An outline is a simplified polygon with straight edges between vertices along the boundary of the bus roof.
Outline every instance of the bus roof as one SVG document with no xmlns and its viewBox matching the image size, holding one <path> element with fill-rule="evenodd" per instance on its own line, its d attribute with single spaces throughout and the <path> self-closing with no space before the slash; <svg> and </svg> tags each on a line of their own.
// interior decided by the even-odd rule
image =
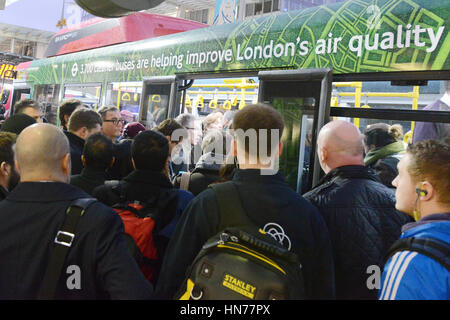
<svg viewBox="0 0 450 320">
<path fill-rule="evenodd" d="M 111 19 L 97 18 L 91 19 L 73 27 L 63 29 L 56 33 L 51 39 L 45 55 L 47 57 L 55 56 L 97 48 L 122 43 L 131 42 L 201 28 L 209 26 L 208 25 L 194 21 L 155 14 L 145 13 L 136 13 L 124 17 Z"/>
<path fill-rule="evenodd" d="M 247 20 L 237 23 L 199 29 L 171 35 L 71 54 L 32 62 L 29 79 L 37 84 L 102 82 L 107 81 L 141 81 L 143 77 L 150 76 L 212 72 L 225 74 L 232 71 L 253 71 L 278 68 L 332 68 L 335 74 L 349 74 L 405 71 L 450 70 L 450 36 L 448 32 L 450 25 L 450 0 L 436 1 L 414 0 L 386 0 L 375 5 L 372 0 L 350 0 L 344 2 Z"/>
</svg>

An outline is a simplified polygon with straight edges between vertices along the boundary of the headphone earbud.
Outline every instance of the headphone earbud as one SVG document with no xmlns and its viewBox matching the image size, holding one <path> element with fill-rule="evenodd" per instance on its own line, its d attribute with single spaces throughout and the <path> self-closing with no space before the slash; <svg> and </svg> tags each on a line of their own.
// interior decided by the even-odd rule
<svg viewBox="0 0 450 320">
<path fill-rule="evenodd" d="M 420 196 L 425 196 L 429 193 L 425 190 L 420 188 L 424 187 L 423 186 L 423 182 L 422 181 L 419 188 L 416 188 L 416 193 Z"/>
<path fill-rule="evenodd" d="M 416 188 L 416 193 L 420 196 L 425 196 L 429 193 L 427 191 L 419 188 Z"/>
</svg>

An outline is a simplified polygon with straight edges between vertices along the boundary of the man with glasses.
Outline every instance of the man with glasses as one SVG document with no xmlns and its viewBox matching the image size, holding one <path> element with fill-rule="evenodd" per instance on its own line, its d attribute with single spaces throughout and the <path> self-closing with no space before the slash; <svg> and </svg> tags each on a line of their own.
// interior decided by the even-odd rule
<svg viewBox="0 0 450 320">
<path fill-rule="evenodd" d="M 114 142 L 116 142 L 117 138 L 120 137 L 123 128 L 124 122 L 121 116 L 119 109 L 113 106 L 104 106 L 97 111 L 101 115 L 103 122 L 102 129 L 102 133 L 108 137 Z"/>
<path fill-rule="evenodd" d="M 130 149 L 126 145 L 122 143 L 118 143 L 123 130 L 124 125 L 124 121 L 120 113 L 119 109 L 114 106 L 102 106 L 98 111 L 103 121 L 101 132 L 106 136 L 112 140 L 114 144 L 114 156 L 116 160 L 111 168 L 109 168 L 107 172 L 107 176 L 108 180 L 120 180 L 124 177 L 124 173 L 122 168 L 128 168 L 130 160 Z"/>
</svg>

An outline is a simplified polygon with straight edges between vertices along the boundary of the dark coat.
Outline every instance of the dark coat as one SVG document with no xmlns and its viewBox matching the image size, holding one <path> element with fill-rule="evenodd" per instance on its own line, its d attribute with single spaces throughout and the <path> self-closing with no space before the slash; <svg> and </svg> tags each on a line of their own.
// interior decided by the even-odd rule
<svg viewBox="0 0 450 320">
<path fill-rule="evenodd" d="M 0 205 L 0 299 L 36 299 L 54 242 L 54 238 L 62 224 L 68 208 L 74 199 L 90 197 L 78 188 L 65 183 L 53 182 L 25 182 L 19 184 Z M 152 287 L 142 275 L 137 265 L 129 253 L 123 234 L 124 228 L 120 218 L 114 211 L 99 202 L 95 202 L 86 211 L 79 221 L 73 244 L 68 253 L 56 294 L 57 299 L 144 299 L 152 297 Z M 77 265 L 81 271 L 81 289 L 68 289 L 66 283 L 70 275 L 66 271 L 70 265 Z"/>
<path fill-rule="evenodd" d="M 95 188 L 101 185 L 103 185 L 106 179 L 106 175 L 105 171 L 99 170 L 101 171 L 91 168 L 86 167 L 82 169 L 81 174 L 71 176 L 70 183 L 72 185 L 78 187 L 90 195 L 92 195 Z"/>
<path fill-rule="evenodd" d="M 382 184 L 374 171 L 368 167 L 360 166 L 343 166 L 333 170 L 324 177 L 314 189 L 304 195 L 306 199 L 310 200 L 319 210 L 326 221 L 332 242 L 335 267 L 336 285 L 336 299 L 377 299 L 377 289 L 369 290 L 366 283 L 369 276 L 366 269 L 373 264 L 382 268 L 384 257 L 390 247 L 400 237 L 402 225 L 410 221 L 409 217 L 395 209 L 395 197 L 394 192 Z"/>
<path fill-rule="evenodd" d="M 81 157 L 83 153 L 84 143 L 85 145 L 85 140 L 68 131 L 64 131 L 64 132 L 67 137 L 69 141 L 70 147 L 71 163 L 72 167 L 71 171 L 71 175 L 75 175 L 80 174 L 83 168 L 83 163 L 82 165 Z"/>
<path fill-rule="evenodd" d="M 191 172 L 188 190 L 195 196 L 196 196 L 206 189 L 209 185 L 216 182 L 220 180 L 219 173 L 221 163 L 213 163 L 213 158 L 217 159 L 224 160 L 224 155 L 219 155 L 215 156 L 214 153 L 207 153 L 200 158 L 196 165 L 195 169 Z M 181 174 L 174 179 L 173 183 L 176 188 L 180 188 L 181 180 Z"/>
<path fill-rule="evenodd" d="M 121 181 L 119 186 L 114 186 L 105 185 L 96 188 L 93 193 L 95 197 L 107 205 L 112 206 L 119 203 L 127 201 L 138 201 L 152 204 L 151 207 L 160 207 L 162 215 L 155 221 L 154 237 L 159 259 L 156 265 L 156 274 L 158 274 L 167 245 L 185 208 L 194 197 L 190 192 L 173 188 L 167 176 L 158 172 L 139 170 L 135 170 Z"/>
<path fill-rule="evenodd" d="M 260 170 L 235 170 L 233 180 L 241 197 L 243 208 L 250 218 L 262 229 L 271 223 L 275 223 L 281 226 L 285 235 L 284 244 L 291 245 L 291 250 L 297 254 L 303 266 L 307 294 L 309 298 L 318 299 L 334 298 L 334 271 L 332 259 L 331 246 L 325 223 L 316 208 L 293 190 L 286 182 L 281 172 L 273 176 L 265 175 L 260 175 Z M 212 189 L 207 189 L 196 197 L 188 206 L 182 216 L 167 249 L 161 273 L 157 287 L 157 298 L 162 299 L 170 299 L 180 288 L 185 277 L 186 270 L 207 240 L 219 232 L 220 214 L 216 196 Z"/>
<path fill-rule="evenodd" d="M 8 194 L 8 191 L 4 188 L 1 186 L 0 187 L 0 201 L 6 198 Z"/>
<path fill-rule="evenodd" d="M 131 158 L 131 145 L 134 140 L 128 139 L 123 139 L 118 143 L 114 143 L 114 153 L 115 161 L 112 167 L 107 169 L 107 180 L 121 180 L 129 174 L 134 170 L 132 165 Z"/>
</svg>

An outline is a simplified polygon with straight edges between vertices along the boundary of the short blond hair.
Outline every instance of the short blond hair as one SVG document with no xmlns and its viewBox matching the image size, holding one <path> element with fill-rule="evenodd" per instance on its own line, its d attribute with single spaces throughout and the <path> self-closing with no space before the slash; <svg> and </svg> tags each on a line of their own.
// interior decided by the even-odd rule
<svg viewBox="0 0 450 320">
<path fill-rule="evenodd" d="M 223 120 L 224 115 L 222 113 L 217 111 L 217 112 L 212 113 L 205 117 L 202 122 L 203 128 L 206 129 L 212 124 L 220 120 Z"/>
</svg>

